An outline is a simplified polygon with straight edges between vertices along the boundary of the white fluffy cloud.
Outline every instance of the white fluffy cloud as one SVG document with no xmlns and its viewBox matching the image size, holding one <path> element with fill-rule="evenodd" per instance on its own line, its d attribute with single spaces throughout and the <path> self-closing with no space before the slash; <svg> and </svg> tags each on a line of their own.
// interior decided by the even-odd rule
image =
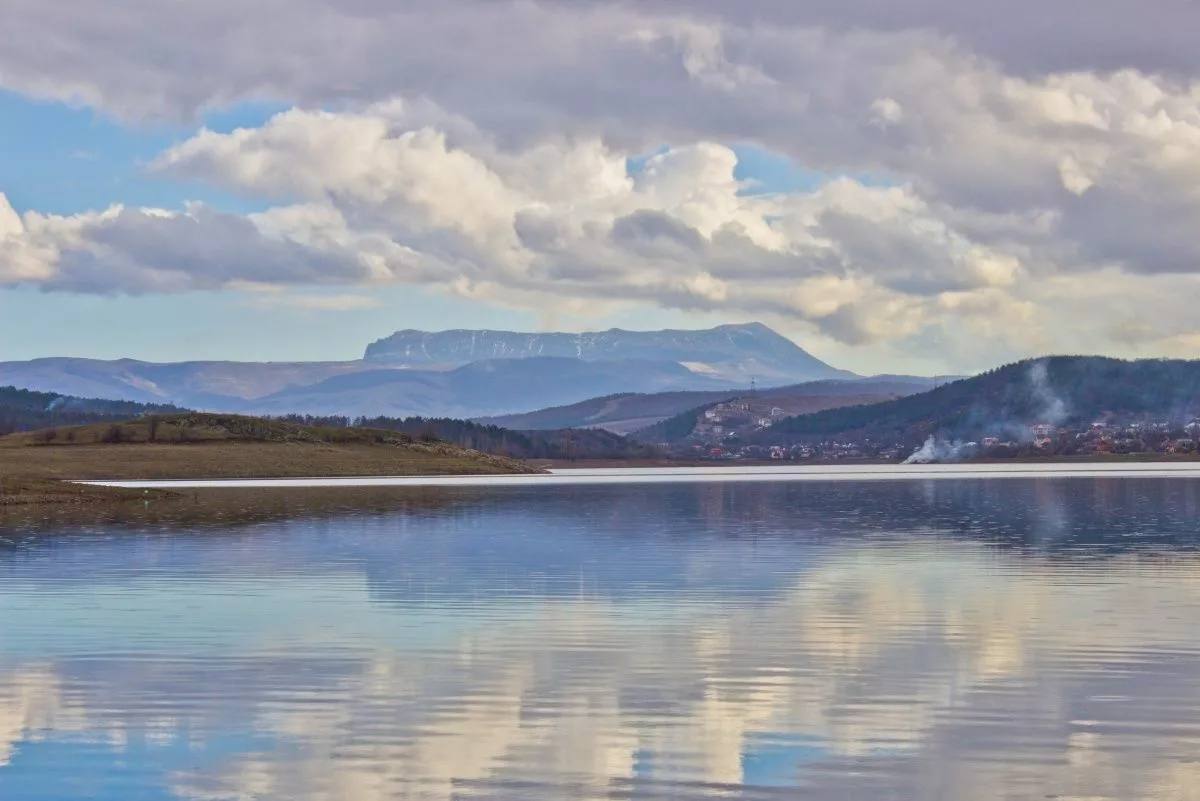
<svg viewBox="0 0 1200 801">
<path fill-rule="evenodd" d="M 747 314 L 772 313 L 818 322 L 842 312 L 832 330 L 854 341 L 870 339 L 872 331 L 842 310 L 858 302 L 884 303 L 898 295 L 926 296 L 1012 283 L 1021 267 L 1015 257 L 974 242 L 951 228 L 907 187 L 879 188 L 842 178 L 808 194 L 779 197 L 743 196 L 734 174 L 736 155 L 726 147 L 709 142 L 665 150 L 630 174 L 625 155 L 597 141 L 547 141 L 524 150 L 503 152 L 485 144 L 471 150 L 449 146 L 443 133 L 427 128 L 407 131 L 392 124 L 391 105 L 354 114 L 291 111 L 277 116 L 262 128 L 221 135 L 206 131 L 163 154 L 159 168 L 278 198 L 283 203 L 321 204 L 357 232 L 404 242 L 444 266 L 429 278 L 485 284 L 495 289 L 656 302 L 686 308 L 721 308 Z M 823 279 L 818 299 L 802 288 L 810 279 Z M 838 287 L 856 287 L 839 301 Z M 295 231 L 283 230 L 284 239 L 303 238 Z M 276 219 L 287 215 L 286 204 L 275 212 Z"/>
<path fill-rule="evenodd" d="M 296 104 L 259 127 L 223 133 L 202 130 L 161 155 L 154 167 L 163 174 L 212 182 L 274 203 L 264 214 L 241 217 L 198 206 L 166 213 L 120 208 L 69 217 L 14 213 L 0 203 L 0 281 L 88 291 L 153 291 L 230 285 L 416 281 L 510 304 L 646 303 L 742 318 L 757 315 L 835 348 L 871 344 L 878 352 L 957 351 L 966 339 L 982 354 L 945 366 L 972 367 L 1045 348 L 1186 354 L 1200 327 L 1160 293 L 1188 297 L 1200 282 L 1200 60 L 1173 49 L 1178 27 L 1111 0 L 1093 14 L 1124 25 L 1120 35 L 1092 23 L 1063 27 L 1053 54 L 1016 17 L 930 0 L 899 18 L 861 3 L 750 3 L 734 17 L 722 3 L 414 3 L 397 10 L 370 2 L 259 4 L 234 16 L 221 2 L 171 7 L 138 2 L 100 16 L 82 9 L 69 20 L 27 0 L 2 0 L 19 23 L 0 35 L 0 83 L 27 94 L 86 103 L 122 118 L 177 117 L 251 98 Z M 754 196 L 735 179 L 733 143 L 754 144 L 831 178 L 809 191 Z M 1164 307 L 1150 326 L 1116 325 L 1129 303 Z M 141 45 L 154 29 L 160 60 Z M 1179 25 L 1198 12 L 1179 7 Z"/>
</svg>

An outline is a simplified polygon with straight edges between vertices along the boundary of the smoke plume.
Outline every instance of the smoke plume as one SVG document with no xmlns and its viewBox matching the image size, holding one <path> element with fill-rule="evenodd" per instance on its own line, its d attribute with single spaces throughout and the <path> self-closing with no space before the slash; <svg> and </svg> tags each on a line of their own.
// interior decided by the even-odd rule
<svg viewBox="0 0 1200 801">
<path fill-rule="evenodd" d="M 1031 364 L 1029 371 L 1029 379 L 1032 389 L 1034 398 L 1043 405 L 1039 413 L 1040 419 L 1033 422 L 1041 422 L 1056 425 L 1064 421 L 1068 415 L 1068 407 L 1064 400 L 1057 395 L 1050 387 L 1046 362 L 1042 360 Z"/>
<path fill-rule="evenodd" d="M 923 445 L 904 460 L 903 464 L 922 464 L 959 461 L 969 457 L 977 448 L 977 444 L 973 442 L 964 442 L 957 440 L 952 442 L 936 438 L 934 435 L 930 435 L 925 441 Z"/>
</svg>

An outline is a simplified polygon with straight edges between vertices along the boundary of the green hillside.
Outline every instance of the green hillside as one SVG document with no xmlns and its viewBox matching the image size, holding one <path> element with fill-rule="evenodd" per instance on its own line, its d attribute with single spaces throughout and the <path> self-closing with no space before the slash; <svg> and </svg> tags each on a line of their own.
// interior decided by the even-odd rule
<svg viewBox="0 0 1200 801">
<path fill-rule="evenodd" d="M 964 439 L 991 434 L 1002 435 L 1039 422 L 1059 426 L 1086 424 L 1097 418 L 1138 416 L 1177 421 L 1200 415 L 1200 361 L 1176 360 L 1123 360 L 1101 357 L 1055 356 L 1011 364 L 919 394 L 881 403 L 835 409 L 785 419 L 760 434 L 761 439 L 788 441 L 836 437 L 858 437 L 914 443 L 931 434 Z"/>
<path fill-rule="evenodd" d="M 344 425 L 399 432 L 421 441 L 440 441 L 464 448 L 516 459 L 608 459 L 649 458 L 658 455 L 652 448 L 622 436 L 601 429 L 513 430 L 494 425 L 449 418 L 428 418 L 420 417 L 398 418 L 383 417 L 347 419 L 293 416 L 282 419 L 324 425 Z"/>
</svg>

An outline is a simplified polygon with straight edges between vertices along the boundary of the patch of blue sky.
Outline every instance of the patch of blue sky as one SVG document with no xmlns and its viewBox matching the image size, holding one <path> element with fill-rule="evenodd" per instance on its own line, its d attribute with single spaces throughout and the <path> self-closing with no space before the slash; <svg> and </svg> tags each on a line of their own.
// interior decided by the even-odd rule
<svg viewBox="0 0 1200 801">
<path fill-rule="evenodd" d="M 238 756 L 262 751 L 279 752 L 287 747 L 270 736 L 248 732 L 244 726 L 196 737 L 185 727 L 166 732 L 157 729 L 150 731 L 135 724 L 123 727 L 124 740 L 109 740 L 102 731 L 43 735 L 37 740 L 18 742 L 9 762 L 0 773 L 0 798 L 28 801 L 61 801 L 65 799 L 90 799 L 100 801 L 177 801 L 176 785 L 181 776 L 208 767 L 216 771 Z"/>
<path fill-rule="evenodd" d="M 862 173 L 844 174 L 828 172 L 807 168 L 789 157 L 754 145 L 740 144 L 731 146 L 738 158 L 734 177 L 745 184 L 739 193 L 748 196 L 778 194 L 810 193 L 837 178 L 849 177 L 868 186 L 894 186 L 897 182 L 884 176 Z"/>
<path fill-rule="evenodd" d="M 743 783 L 748 785 L 784 787 L 795 786 L 798 782 L 800 772 L 804 765 L 823 759 L 829 755 L 829 751 L 823 741 L 814 736 L 796 733 L 757 733 L 749 736 L 742 755 Z"/>
<path fill-rule="evenodd" d="M 462 298 L 430 287 L 395 285 L 376 287 L 296 287 L 274 295 L 222 290 L 174 294 L 102 295 L 43 291 L 32 287 L 0 288 L 0 361 L 67 355 L 104 359 L 130 357 L 153 361 L 192 359 L 285 360 L 338 360 L 359 358 L 366 343 L 402 328 L 437 330 L 454 327 L 517 330 L 600 328 L 650 329 L 730 322 L 716 312 L 697 316 L 647 305 L 628 306 L 582 321 L 570 315 L 560 317 Z M 366 296 L 372 303 L 344 311 L 322 308 L 317 299 L 330 296 Z M 79 329 L 91 332 L 85 341 L 77 336 Z M 262 336 L 246 337 L 245 331 L 262 331 Z"/>
<path fill-rule="evenodd" d="M 793 787 L 797 785 L 802 771 L 805 766 L 829 756 L 829 750 L 822 740 L 814 736 L 798 733 L 773 733 L 753 733 L 748 736 L 741 758 L 741 783 L 748 786 L 769 787 Z M 654 779 L 664 755 L 643 747 L 634 753 L 633 776 L 638 779 Z"/>
<path fill-rule="evenodd" d="M 229 212 L 246 213 L 261 210 L 268 205 L 260 200 L 226 192 L 199 182 L 181 180 L 150 170 L 149 165 L 163 150 L 195 133 L 201 124 L 217 131 L 259 125 L 283 107 L 266 103 L 247 103 L 207 115 L 198 125 L 149 124 L 134 126 L 114 121 L 88 108 L 26 98 L 13 92 L 0 92 L 0 189 L 19 212 L 30 210 L 64 215 L 106 208 L 114 203 L 177 209 L 187 201 L 199 201 Z"/>
<path fill-rule="evenodd" d="M 539 318 L 534 313 L 475 302 L 430 288 L 395 285 L 380 287 L 320 287 L 286 290 L 278 295 L 222 291 L 199 291 L 176 294 L 98 295 L 61 292 L 49 293 L 33 288 L 0 288 L 0 361 L 64 355 L 105 359 L 127 357 L 156 361 L 190 359 L 285 360 L 335 360 L 359 358 L 366 343 L 402 328 L 442 329 L 448 327 L 508 328 L 522 331 L 538 327 Z M 340 312 L 306 305 L 303 299 L 346 294 L 370 297 L 373 305 Z M 90 332 L 81 340 L 78 331 Z"/>
</svg>

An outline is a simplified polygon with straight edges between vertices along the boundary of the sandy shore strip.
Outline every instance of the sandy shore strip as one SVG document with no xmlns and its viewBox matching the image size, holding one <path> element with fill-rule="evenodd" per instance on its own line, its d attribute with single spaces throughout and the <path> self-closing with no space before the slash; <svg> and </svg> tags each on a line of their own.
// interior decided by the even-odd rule
<svg viewBox="0 0 1200 801">
<path fill-rule="evenodd" d="M 541 475 L 497 475 L 314 477 L 219 479 L 94 480 L 77 482 L 89 485 L 141 489 L 360 487 L 488 487 L 644 483 L 696 483 L 741 482 L 921 480 L 936 479 L 1141 478 L 1200 478 L 1200 463 L 1144 462 L 1119 464 L 1104 463 L 874 465 L 820 466 L 720 466 L 708 467 L 556 469 Z"/>
</svg>

